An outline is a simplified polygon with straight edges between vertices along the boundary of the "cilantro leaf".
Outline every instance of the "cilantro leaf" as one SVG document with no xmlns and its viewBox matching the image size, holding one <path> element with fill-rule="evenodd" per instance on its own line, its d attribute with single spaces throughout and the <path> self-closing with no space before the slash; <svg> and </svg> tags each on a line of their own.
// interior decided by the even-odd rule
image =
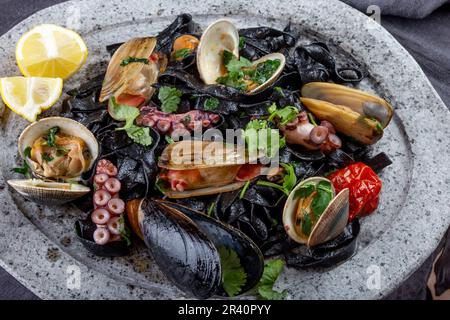
<svg viewBox="0 0 450 320">
<path fill-rule="evenodd" d="M 281 163 L 281 166 L 284 168 L 285 172 L 283 180 L 283 190 L 284 188 L 286 194 L 289 194 L 295 186 L 297 182 L 297 178 L 295 174 L 294 168 L 291 164 Z"/>
<path fill-rule="evenodd" d="M 249 154 L 254 154 L 259 151 L 263 153 L 266 156 L 271 158 L 275 156 L 278 150 L 285 146 L 285 139 L 281 137 L 279 131 L 271 128 L 266 120 L 254 119 L 249 122 L 246 127 L 243 131 L 243 138 L 246 142 Z"/>
<path fill-rule="evenodd" d="M 239 36 L 239 49 L 243 49 L 245 46 L 245 38 L 241 36 L 240 38 Z"/>
<path fill-rule="evenodd" d="M 216 110 L 219 105 L 219 100 L 217 98 L 213 97 L 214 98 L 209 98 L 205 100 L 204 105 L 204 110 L 209 111 Z"/>
<path fill-rule="evenodd" d="M 220 84 L 238 89 L 238 90 L 245 91 L 247 87 L 246 83 L 243 79 L 243 73 L 241 72 L 230 72 L 224 76 L 217 78 L 216 81 L 219 85 Z"/>
<path fill-rule="evenodd" d="M 222 272 L 222 284 L 223 288 L 227 294 L 231 297 L 235 296 L 240 293 L 242 288 L 246 284 L 247 275 L 245 271 L 240 262 L 239 258 L 234 250 L 221 246 L 218 250 L 221 262 Z"/>
<path fill-rule="evenodd" d="M 149 60 L 146 58 L 142 58 L 132 57 L 130 56 L 126 58 L 121 61 L 120 66 L 124 67 L 125 66 L 129 65 L 131 63 L 140 63 L 149 64 Z"/>
<path fill-rule="evenodd" d="M 135 119 L 140 115 L 139 111 L 136 107 L 118 104 L 117 104 L 113 96 L 110 101 L 110 105 L 114 114 L 114 118 L 120 121 L 125 121 L 125 126 L 115 129 L 118 131 L 122 130 L 126 132 L 128 136 L 136 143 L 146 146 L 151 145 L 152 141 L 150 134 L 149 128 L 140 127 L 134 124 Z"/>
<path fill-rule="evenodd" d="M 302 233 L 308 236 L 309 236 L 312 230 L 312 223 L 311 218 L 309 214 L 306 210 L 302 209 L 303 219 L 301 229 L 302 227 Z"/>
<path fill-rule="evenodd" d="M 183 48 L 178 50 L 173 53 L 173 57 L 176 59 L 180 59 L 180 60 L 184 59 L 190 55 L 191 54 L 191 50 L 187 48 Z"/>
<path fill-rule="evenodd" d="M 42 159 L 46 162 L 51 162 L 54 158 L 48 154 L 47 153 L 43 153 L 42 155 Z"/>
<path fill-rule="evenodd" d="M 285 125 L 287 124 L 296 118 L 299 112 L 299 110 L 293 106 L 287 106 L 283 108 L 279 109 L 278 110 L 276 106 L 277 105 L 273 104 L 268 108 L 269 116 L 268 121 L 273 121 L 276 117 L 281 125 Z"/>
<path fill-rule="evenodd" d="M 330 182 L 322 181 L 316 187 L 317 194 L 314 198 L 311 203 L 311 210 L 313 213 L 316 219 L 318 219 L 324 211 L 332 199 L 333 195 Z"/>
<path fill-rule="evenodd" d="M 31 158 L 31 146 L 30 148 L 29 146 L 25 148 L 23 153 L 24 153 L 23 163 L 22 167 L 15 167 L 11 169 L 11 171 L 17 173 L 25 175 L 27 178 L 31 178 L 31 169 L 29 166 L 27 160 L 26 162 L 26 158 Z"/>
<path fill-rule="evenodd" d="M 158 99 L 162 102 L 161 109 L 161 110 L 168 113 L 171 113 L 176 112 L 181 101 L 182 92 L 176 88 L 172 87 L 164 86 L 159 89 L 158 95 Z"/>
<path fill-rule="evenodd" d="M 307 183 L 297 189 L 294 195 L 294 198 L 306 198 L 310 196 L 315 190 L 315 184 L 313 183 Z"/>
<path fill-rule="evenodd" d="M 120 233 L 121 238 L 125 240 L 127 245 L 127 246 L 131 246 L 131 233 L 130 229 L 126 226 L 125 222 L 124 217 L 125 216 L 121 215 L 118 220 L 118 222 L 121 227 L 119 231 Z"/>
<path fill-rule="evenodd" d="M 48 132 L 46 139 L 46 143 L 49 147 L 53 147 L 57 146 L 55 144 L 56 135 L 59 131 L 61 129 L 57 126 L 56 126 L 49 129 Z"/>
<path fill-rule="evenodd" d="M 279 67 L 281 63 L 282 62 L 278 59 L 273 59 L 275 60 L 267 60 L 263 62 L 259 63 L 254 71 L 251 75 L 251 80 L 255 82 L 260 85 L 264 83 L 269 80 Z"/>
<path fill-rule="evenodd" d="M 124 129 L 129 137 L 136 143 L 140 144 L 144 146 L 148 146 L 152 144 L 152 137 L 150 136 L 150 132 L 148 127 L 144 128 L 145 127 L 140 127 L 133 124 L 132 126 L 126 127 L 126 126 L 120 129 Z"/>
<path fill-rule="evenodd" d="M 275 260 L 270 260 L 265 263 L 263 274 L 257 287 L 258 294 L 261 299 L 274 300 L 280 300 L 284 299 L 287 293 L 286 291 L 279 292 L 273 289 L 274 284 L 283 270 L 284 266 L 284 261 L 280 259 L 273 259 Z"/>
</svg>

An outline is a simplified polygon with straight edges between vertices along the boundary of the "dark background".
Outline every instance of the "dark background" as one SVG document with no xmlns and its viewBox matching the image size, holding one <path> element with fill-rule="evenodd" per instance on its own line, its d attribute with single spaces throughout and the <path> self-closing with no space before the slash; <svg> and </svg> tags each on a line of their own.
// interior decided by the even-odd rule
<svg viewBox="0 0 450 320">
<path fill-rule="evenodd" d="M 418 62 L 448 107 L 450 104 L 450 5 L 448 4 L 438 9 L 430 15 L 422 19 L 412 19 L 390 16 L 381 16 L 381 23 L 409 52 Z M 44 8 L 65 1 L 57 0 L 0 0 L 1 7 L 0 12 L 0 36 L 12 27 L 33 13 Z M 423 299 L 427 298 L 426 287 L 426 280 L 431 269 L 431 265 L 435 255 L 434 253 L 424 264 L 421 268 L 408 279 L 388 298 L 393 299 Z M 24 287 L 4 270 L 0 268 L 0 299 L 39 299 Z M 445 243 L 444 238 L 440 247 Z"/>
</svg>

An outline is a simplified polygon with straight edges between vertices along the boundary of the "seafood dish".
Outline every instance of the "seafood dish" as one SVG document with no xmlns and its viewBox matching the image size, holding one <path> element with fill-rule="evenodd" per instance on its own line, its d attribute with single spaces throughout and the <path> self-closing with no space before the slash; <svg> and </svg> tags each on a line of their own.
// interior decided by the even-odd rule
<svg viewBox="0 0 450 320">
<path fill-rule="evenodd" d="M 127 255 L 136 243 L 144 243 L 150 257 L 169 280 L 189 297 L 204 299 L 213 297 L 256 296 L 263 299 L 283 299 L 286 295 L 273 287 L 284 268 L 319 268 L 326 271 L 352 258 L 358 251 L 358 236 L 365 217 L 376 213 L 382 189 L 379 173 L 393 162 L 385 152 L 374 154 L 372 146 L 381 139 L 394 114 L 392 105 L 384 98 L 360 89 L 358 85 L 367 75 L 366 69 L 351 57 L 344 66 L 337 63 L 332 49 L 322 42 L 300 44 L 298 35 L 288 25 L 282 30 L 262 26 L 241 29 L 228 19 L 220 19 L 201 29 L 190 14 L 180 14 L 166 29 L 106 47 L 111 59 L 103 73 L 66 93 L 59 116 L 42 116 L 23 131 L 18 140 L 18 150 L 24 165 L 13 169 L 18 177 L 7 182 L 11 188 L 27 199 L 47 205 L 72 204 L 82 210 L 73 231 L 87 252 L 102 257 L 119 257 Z M 26 119 L 32 121 L 44 109 L 44 105 Z"/>
</svg>

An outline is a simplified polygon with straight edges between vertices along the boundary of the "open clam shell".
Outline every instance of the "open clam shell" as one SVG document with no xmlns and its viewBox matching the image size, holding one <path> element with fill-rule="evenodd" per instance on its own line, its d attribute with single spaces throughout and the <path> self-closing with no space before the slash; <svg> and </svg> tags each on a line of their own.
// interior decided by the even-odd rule
<svg viewBox="0 0 450 320">
<path fill-rule="evenodd" d="M 19 152 L 28 164 L 33 172 L 33 175 L 43 179 L 27 179 L 9 180 L 8 184 L 23 196 L 35 202 L 43 204 L 60 204 L 70 202 L 90 192 L 90 188 L 73 182 L 81 178 L 79 177 L 69 177 L 72 183 L 66 182 L 59 182 L 59 180 L 64 180 L 68 177 L 57 177 L 54 179 L 50 179 L 37 172 L 38 164 L 25 156 L 25 149 L 32 146 L 37 139 L 46 135 L 51 128 L 56 127 L 60 127 L 60 132 L 83 140 L 90 155 L 89 164 L 86 164 L 85 172 L 91 168 L 99 154 L 99 148 L 97 140 L 91 132 L 84 126 L 76 121 L 67 118 L 59 117 L 51 117 L 43 119 L 28 126 L 22 133 L 19 138 L 18 144 Z"/>
<path fill-rule="evenodd" d="M 90 188 L 82 185 L 76 184 L 53 182 L 36 179 L 19 179 L 15 180 L 8 180 L 7 183 L 19 193 L 26 198 L 37 203 L 48 205 L 57 205 L 70 202 L 85 195 L 90 192 Z"/>
<path fill-rule="evenodd" d="M 325 82 L 311 82 L 303 86 L 301 92 L 302 96 L 306 98 L 325 101 L 333 104 L 345 106 L 363 116 L 376 119 L 381 123 L 384 129 L 388 125 L 393 115 L 393 108 L 387 101 L 373 94 L 345 86 L 337 84 Z"/>
<path fill-rule="evenodd" d="M 90 130 L 80 123 L 71 119 L 62 117 L 48 117 L 50 118 L 45 118 L 29 125 L 21 134 L 18 141 L 18 147 L 20 155 L 28 162 L 32 170 L 36 167 L 30 159 L 26 158 L 24 152 L 27 147 L 31 147 L 36 140 L 41 137 L 46 135 L 51 128 L 55 127 L 59 127 L 61 132 L 65 134 L 79 138 L 85 142 L 90 154 L 90 164 L 85 171 L 87 171 L 91 168 L 99 154 L 99 146 L 97 140 Z M 77 177 L 71 177 L 71 178 L 77 179 Z"/>
<path fill-rule="evenodd" d="M 225 49 L 231 52 L 237 57 L 239 54 L 239 34 L 237 29 L 231 21 L 225 19 L 221 19 L 210 24 L 202 34 L 197 50 L 197 68 L 201 78 L 205 84 L 215 84 L 217 79 L 222 76 L 225 75 L 226 71 L 223 65 L 223 61 L 222 54 Z"/>
<path fill-rule="evenodd" d="M 111 59 L 107 69 L 99 99 L 100 102 L 103 102 L 114 96 L 119 103 L 119 97 L 122 94 L 127 96 L 140 98 L 142 103 L 148 100 L 153 94 L 155 90 L 152 86 L 157 80 L 160 69 L 159 62 L 149 59 L 155 49 L 157 41 L 155 37 L 148 37 L 144 38 L 135 38 L 128 41 L 121 45 L 114 54 Z M 132 62 L 125 65 L 122 63 L 129 57 L 140 59 L 147 59 L 147 63 L 141 62 Z"/>
<path fill-rule="evenodd" d="M 305 244 L 309 247 L 324 243 L 338 236 L 345 228 L 348 222 L 349 214 L 349 189 L 344 189 L 337 196 L 333 186 L 329 180 L 322 177 L 313 177 L 304 180 L 295 187 L 289 196 L 285 204 L 282 217 L 285 230 L 289 237 L 298 243 Z M 296 225 L 297 221 L 297 213 L 299 202 L 298 190 L 309 183 L 313 183 L 317 185 L 320 181 L 329 182 L 331 185 L 333 197 L 325 209 L 316 222 L 313 222 L 312 229 L 309 235 L 305 234 L 298 229 Z"/>
</svg>

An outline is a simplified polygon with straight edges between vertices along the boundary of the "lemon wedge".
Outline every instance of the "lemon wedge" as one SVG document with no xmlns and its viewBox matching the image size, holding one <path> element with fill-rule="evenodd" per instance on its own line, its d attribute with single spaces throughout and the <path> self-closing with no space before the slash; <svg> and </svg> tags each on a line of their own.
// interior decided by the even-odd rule
<svg viewBox="0 0 450 320">
<path fill-rule="evenodd" d="M 37 115 L 46 110 L 55 104 L 61 96 L 63 87 L 63 80 L 60 78 L 47 78 L 31 77 L 29 78 L 21 77 L 0 78 L 0 92 L 4 103 L 14 112 L 31 122 L 36 121 Z"/>
<path fill-rule="evenodd" d="M 27 77 L 46 77 L 67 79 L 81 68 L 85 62 L 88 54 L 87 48 L 82 38 L 76 32 L 56 25 L 48 24 L 44 24 L 36 27 L 24 34 L 17 43 L 16 50 L 16 57 L 17 63 L 23 75 Z"/>
</svg>

